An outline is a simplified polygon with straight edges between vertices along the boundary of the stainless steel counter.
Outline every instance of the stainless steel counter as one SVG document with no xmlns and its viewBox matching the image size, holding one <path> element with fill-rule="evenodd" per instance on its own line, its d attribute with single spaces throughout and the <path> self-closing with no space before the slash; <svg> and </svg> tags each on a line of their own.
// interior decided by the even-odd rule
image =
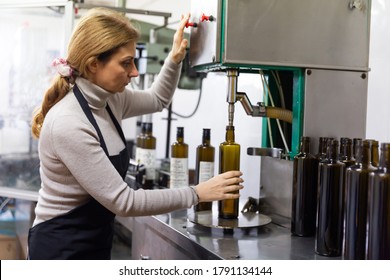
<svg viewBox="0 0 390 280">
<path fill-rule="evenodd" d="M 289 227 L 289 220 L 281 217 L 272 217 L 274 222 L 257 228 L 226 230 L 215 228 L 210 228 L 190 222 L 187 217 L 192 209 L 184 211 L 178 211 L 168 214 L 149 217 L 141 217 L 131 218 L 117 217 L 117 220 L 132 232 L 132 259 L 215 259 L 282 260 L 321 259 L 325 260 L 341 258 L 330 258 L 317 255 L 314 251 L 314 237 L 301 237 L 291 236 Z"/>
</svg>

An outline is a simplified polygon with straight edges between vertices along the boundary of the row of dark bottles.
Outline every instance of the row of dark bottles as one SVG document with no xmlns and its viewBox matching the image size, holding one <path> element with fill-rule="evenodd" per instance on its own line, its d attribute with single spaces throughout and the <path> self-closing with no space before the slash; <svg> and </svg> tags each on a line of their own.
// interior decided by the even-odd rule
<svg viewBox="0 0 390 280">
<path fill-rule="evenodd" d="M 294 235 L 303 236 L 315 236 L 315 250 L 317 254 L 328 256 L 339 256 L 343 255 L 344 259 L 390 259 L 390 194 L 389 165 L 390 144 L 384 142 L 381 146 L 381 160 L 379 165 L 378 141 L 372 140 L 341 138 L 340 142 L 332 138 L 320 138 L 318 154 L 314 155 L 310 154 L 310 137 L 302 137 L 300 152 L 294 159 L 292 209 L 291 231 Z"/>
</svg>

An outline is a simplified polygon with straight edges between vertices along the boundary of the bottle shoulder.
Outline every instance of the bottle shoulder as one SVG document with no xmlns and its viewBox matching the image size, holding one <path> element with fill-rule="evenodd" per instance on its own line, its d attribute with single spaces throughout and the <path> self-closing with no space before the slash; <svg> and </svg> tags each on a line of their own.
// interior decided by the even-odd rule
<svg viewBox="0 0 390 280">
<path fill-rule="evenodd" d="M 202 145 L 198 145 L 197 148 L 197 149 L 202 150 L 214 150 L 215 148 L 214 146 L 210 145 L 206 145 L 200 144 Z"/>
<path fill-rule="evenodd" d="M 318 158 L 314 155 L 310 153 L 307 153 L 301 152 L 297 154 L 294 158 L 301 159 L 316 159 Z"/>
<path fill-rule="evenodd" d="M 345 167 L 345 163 L 344 163 L 339 160 L 330 159 L 326 158 L 328 159 L 324 159 L 319 162 L 320 165 L 332 166 L 336 166 Z"/>
<path fill-rule="evenodd" d="M 172 147 L 175 146 L 183 146 L 188 147 L 188 144 L 184 142 L 176 142 L 172 143 L 171 147 L 172 145 Z"/>
</svg>

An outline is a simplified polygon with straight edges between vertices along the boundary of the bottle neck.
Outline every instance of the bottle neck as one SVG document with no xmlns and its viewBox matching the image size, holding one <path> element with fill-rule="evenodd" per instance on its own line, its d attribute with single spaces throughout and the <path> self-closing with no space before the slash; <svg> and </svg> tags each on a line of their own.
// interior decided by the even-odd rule
<svg viewBox="0 0 390 280">
<path fill-rule="evenodd" d="M 356 158 L 356 162 L 357 164 L 361 164 L 365 166 L 369 165 L 371 161 L 371 143 L 368 141 L 361 141 L 355 145 Z"/>
<path fill-rule="evenodd" d="M 235 142 L 235 139 L 234 126 L 226 126 L 226 134 L 225 139 L 226 137 L 226 142 Z"/>
<path fill-rule="evenodd" d="M 326 154 L 326 150 L 325 139 L 324 137 L 320 137 L 319 139 L 318 154 Z"/>
<path fill-rule="evenodd" d="M 210 129 L 203 129 L 202 142 L 203 145 L 206 146 L 210 145 Z"/>
<path fill-rule="evenodd" d="M 379 157 L 378 142 L 372 142 L 371 151 L 371 162 L 374 166 L 378 166 L 379 164 Z"/>
<path fill-rule="evenodd" d="M 152 123 L 146 123 L 145 128 L 145 135 L 150 136 L 152 136 L 153 131 L 153 127 Z"/>
<path fill-rule="evenodd" d="M 390 143 L 382 143 L 381 146 L 381 151 L 380 164 L 380 168 L 384 170 L 387 174 L 388 173 L 390 172 Z"/>
<path fill-rule="evenodd" d="M 301 153 L 306 153 L 306 154 L 310 153 L 310 137 L 301 137 L 300 152 Z"/>
<path fill-rule="evenodd" d="M 364 141 L 360 138 L 354 138 L 353 141 L 353 155 L 356 159 L 357 157 L 357 147 L 361 145 L 362 145 L 362 141 Z"/>
<path fill-rule="evenodd" d="M 176 139 L 178 143 L 184 143 L 184 128 L 182 127 L 178 127 L 177 130 Z"/>
<path fill-rule="evenodd" d="M 332 140 L 328 143 L 327 148 L 327 156 L 328 160 L 333 161 L 331 162 L 336 162 L 338 159 L 338 148 L 339 144 L 337 140 Z"/>
<path fill-rule="evenodd" d="M 341 138 L 340 145 L 340 157 L 342 157 L 344 159 L 351 159 L 352 157 L 352 140 L 347 138 Z"/>
</svg>

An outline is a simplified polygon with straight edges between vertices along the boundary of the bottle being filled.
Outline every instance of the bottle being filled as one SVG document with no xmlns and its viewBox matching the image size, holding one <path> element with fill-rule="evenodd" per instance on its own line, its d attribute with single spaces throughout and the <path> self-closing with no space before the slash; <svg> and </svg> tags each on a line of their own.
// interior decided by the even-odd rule
<svg viewBox="0 0 390 280">
<path fill-rule="evenodd" d="M 184 141 L 184 127 L 177 127 L 176 141 L 171 146 L 170 174 L 170 188 L 189 187 L 189 181 L 188 158 L 188 145 Z"/>
<path fill-rule="evenodd" d="M 233 125 L 226 126 L 226 131 L 225 142 L 221 143 L 219 147 L 219 173 L 221 173 L 233 170 L 240 170 L 240 145 L 237 143 L 235 143 L 235 134 Z M 230 219 L 235 219 L 238 217 L 239 207 L 239 199 L 226 199 L 218 202 L 218 214 L 219 218 Z M 240 191 L 236 191 L 237 194 Z"/>
<path fill-rule="evenodd" d="M 155 164 L 156 160 L 156 139 L 153 135 L 153 124 L 149 122 L 144 123 L 142 128 L 144 136 L 143 135 L 141 148 L 139 154 L 140 159 L 140 163 L 145 166 L 145 180 L 143 181 L 143 185 L 145 189 L 151 189 L 154 187 L 154 183 L 156 178 Z"/>
<path fill-rule="evenodd" d="M 208 180 L 214 176 L 214 167 L 215 149 L 210 143 L 210 129 L 203 129 L 202 144 L 197 147 L 196 151 L 195 182 L 196 185 L 200 183 Z M 201 202 L 194 206 L 195 211 L 207 211 L 212 210 L 212 202 Z"/>
<path fill-rule="evenodd" d="M 366 251 L 366 225 L 367 221 L 368 191 L 369 174 L 377 169 L 371 165 L 371 148 L 372 142 L 364 140 L 365 141 L 360 140 L 355 143 L 356 155 L 356 164 L 346 169 L 346 184 L 345 227 L 344 254 L 344 259 L 357 259 L 361 260 L 365 259 Z"/>
<path fill-rule="evenodd" d="M 317 225 L 315 241 L 315 252 L 320 255 L 329 256 L 340 256 L 342 252 L 344 205 L 344 184 L 345 164 L 339 161 L 338 152 L 339 144 L 337 140 L 332 140 L 328 143 L 327 152 L 327 158 L 319 163 L 318 182 L 318 197 L 317 220 Z"/>
<path fill-rule="evenodd" d="M 381 154 L 380 165 L 377 171 L 370 173 L 369 177 L 368 198 L 369 196 L 368 209 L 368 234 L 367 259 L 374 260 L 390 260 L 390 179 L 390 143 L 381 143 Z"/>
<path fill-rule="evenodd" d="M 318 159 L 310 153 L 310 137 L 301 137 L 300 152 L 294 157 L 293 166 L 293 179 L 292 202 L 291 233 L 295 235 L 302 236 L 315 236 L 316 224 L 317 196 Z"/>
</svg>

